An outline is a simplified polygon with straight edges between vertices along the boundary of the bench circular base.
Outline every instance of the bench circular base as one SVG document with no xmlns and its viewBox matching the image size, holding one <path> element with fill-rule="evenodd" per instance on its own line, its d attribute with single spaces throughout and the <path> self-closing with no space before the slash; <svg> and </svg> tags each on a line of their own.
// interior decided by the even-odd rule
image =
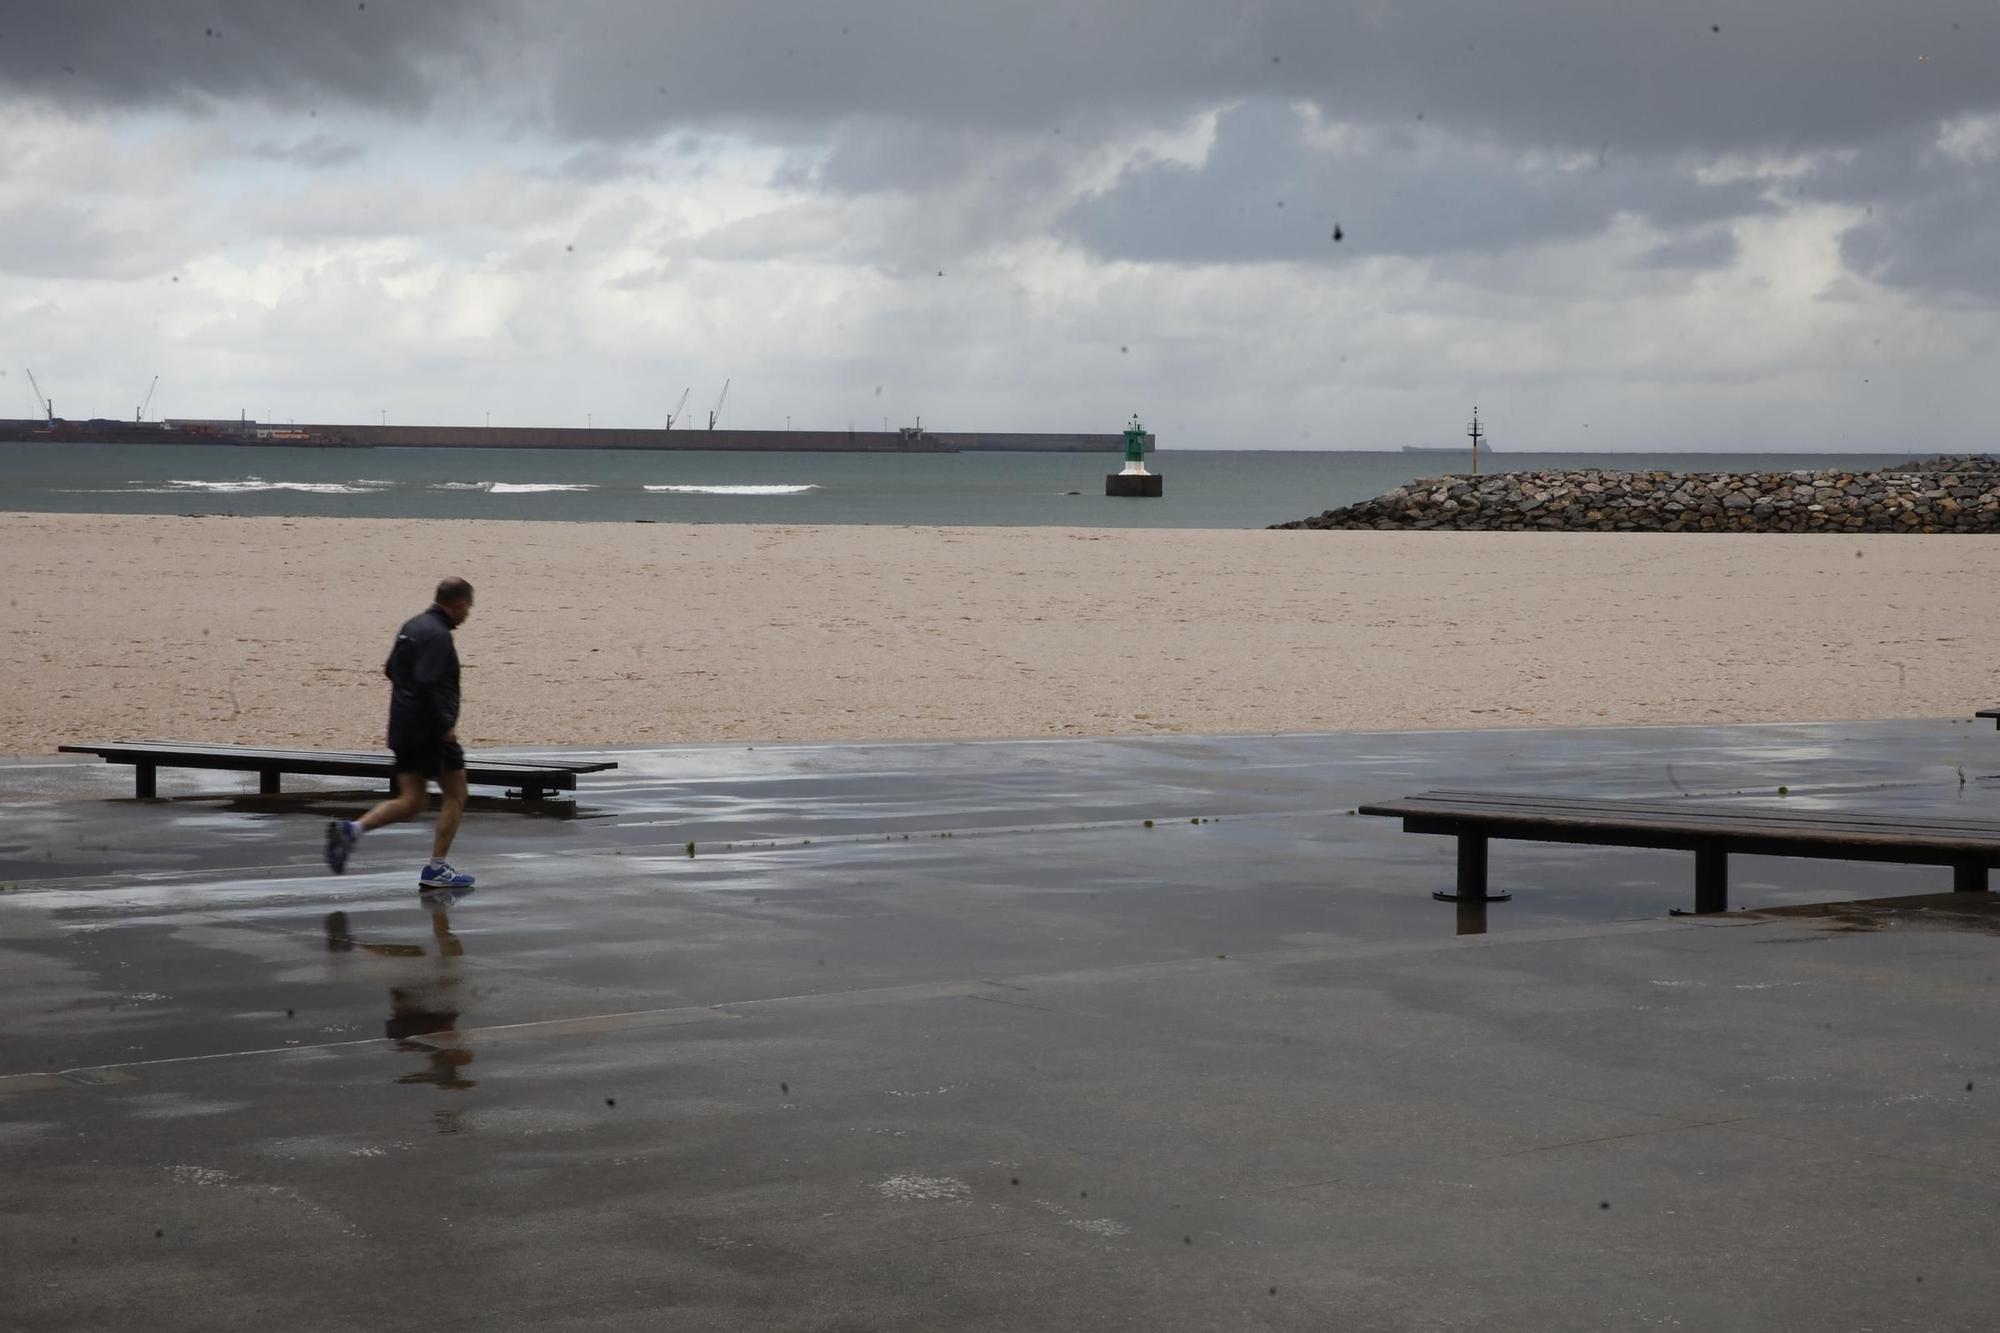
<svg viewBox="0 0 2000 1333">
<path fill-rule="evenodd" d="M 1432 895 L 1435 900 L 1449 902 L 1502 902 L 1511 901 L 1511 894 L 1506 892 L 1491 893 L 1475 896 L 1448 891 L 1434 891 Z"/>
</svg>

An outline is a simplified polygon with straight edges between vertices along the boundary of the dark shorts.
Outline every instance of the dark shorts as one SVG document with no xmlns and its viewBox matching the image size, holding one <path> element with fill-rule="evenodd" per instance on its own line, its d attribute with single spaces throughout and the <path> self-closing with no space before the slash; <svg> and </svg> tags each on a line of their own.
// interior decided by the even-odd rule
<svg viewBox="0 0 2000 1333">
<path fill-rule="evenodd" d="M 413 772 L 429 779 L 439 779 L 446 774 L 465 769 L 464 751 L 458 743 L 439 739 L 417 744 L 398 746 L 393 749 L 394 766 L 396 773 Z"/>
</svg>

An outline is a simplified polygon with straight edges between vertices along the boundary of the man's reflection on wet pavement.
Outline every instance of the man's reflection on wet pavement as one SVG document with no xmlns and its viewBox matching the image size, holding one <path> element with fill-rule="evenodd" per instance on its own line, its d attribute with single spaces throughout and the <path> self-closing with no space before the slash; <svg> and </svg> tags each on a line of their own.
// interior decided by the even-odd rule
<svg viewBox="0 0 2000 1333">
<path fill-rule="evenodd" d="M 383 1032 L 401 1050 L 423 1053 L 427 1066 L 402 1075 L 394 1081 L 404 1084 L 426 1083 L 453 1092 L 477 1087 L 477 1082 L 463 1073 L 476 1057 L 473 1051 L 457 1044 L 413 1040 L 457 1033 L 461 1010 L 461 990 L 464 980 L 455 961 L 464 955 L 464 944 L 451 929 L 448 910 L 464 895 L 444 891 L 420 895 L 420 903 L 429 917 L 434 945 L 364 941 L 353 936 L 345 911 L 330 912 L 324 921 L 328 951 L 345 954 L 357 950 L 389 959 L 430 959 L 429 966 L 400 968 L 389 986 L 390 1011 Z"/>
</svg>

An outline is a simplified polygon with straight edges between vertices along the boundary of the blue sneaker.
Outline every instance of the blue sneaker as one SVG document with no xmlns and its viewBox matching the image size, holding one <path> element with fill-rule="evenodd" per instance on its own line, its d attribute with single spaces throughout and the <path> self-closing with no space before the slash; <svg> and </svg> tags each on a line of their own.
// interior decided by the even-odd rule
<svg viewBox="0 0 2000 1333">
<path fill-rule="evenodd" d="M 475 881 L 473 876 L 459 872 L 443 861 L 434 861 L 426 866 L 420 874 L 419 883 L 420 891 L 445 889 L 452 890 L 471 890 Z"/>
<path fill-rule="evenodd" d="M 325 847 L 325 861 L 334 874 L 343 874 L 351 852 L 358 837 L 358 830 L 352 821 L 344 820 L 329 821 L 326 832 Z"/>
</svg>

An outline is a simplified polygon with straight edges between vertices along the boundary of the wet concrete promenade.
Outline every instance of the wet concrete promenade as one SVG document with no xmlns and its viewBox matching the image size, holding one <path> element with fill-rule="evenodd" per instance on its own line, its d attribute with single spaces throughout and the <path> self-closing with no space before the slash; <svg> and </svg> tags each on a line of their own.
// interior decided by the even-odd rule
<svg viewBox="0 0 2000 1333">
<path fill-rule="evenodd" d="M 261 798 L 253 776 L 162 771 L 160 801 L 133 801 L 130 769 L 49 758 L 0 763 L 0 1330 L 638 1329 L 1989 1329 L 2000 1197 L 2000 917 L 1938 869 L 1735 857 L 1732 915 L 1693 920 L 1690 854 L 1496 842 L 1491 876 L 1515 897 L 1473 919 L 1429 896 L 1452 882 L 1452 846 L 1350 809 L 1437 785 L 2000 818 L 2000 735 L 1946 722 L 990 743 L 695 747 L 620 751 L 563 818 L 476 799 L 453 860 L 481 878 L 475 895 L 433 912 L 413 892 L 429 826 L 370 834 L 344 878 L 319 864 L 322 823 L 371 799 L 332 780 Z"/>
</svg>

